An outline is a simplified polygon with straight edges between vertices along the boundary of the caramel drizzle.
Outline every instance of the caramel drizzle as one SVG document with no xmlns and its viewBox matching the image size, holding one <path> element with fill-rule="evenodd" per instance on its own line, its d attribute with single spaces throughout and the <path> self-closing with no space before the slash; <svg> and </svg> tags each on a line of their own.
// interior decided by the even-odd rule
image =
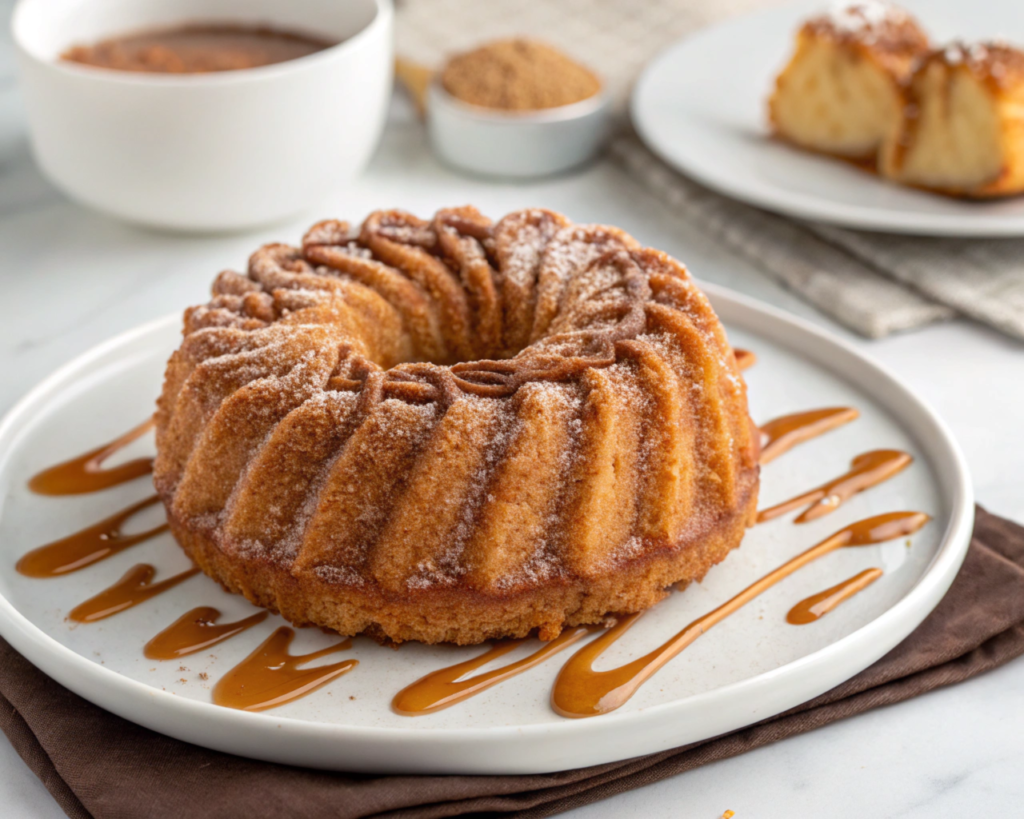
<svg viewBox="0 0 1024 819">
<path fill-rule="evenodd" d="M 140 533 L 124 536 L 121 532 L 122 525 L 135 514 L 159 502 L 159 497 L 154 495 L 84 529 L 64 538 L 36 548 L 25 554 L 16 565 L 17 571 L 26 576 L 38 578 L 51 578 L 76 571 L 112 556 L 128 548 L 165 532 L 170 527 L 165 523 Z"/>
<path fill-rule="evenodd" d="M 576 652 L 560 671 L 552 692 L 552 706 L 559 715 L 573 718 L 594 716 L 615 710 L 627 702 L 646 680 L 712 627 L 788 576 L 809 563 L 839 548 L 870 545 L 909 535 L 917 531 L 931 519 L 927 514 L 915 512 L 896 512 L 875 516 L 849 525 L 780 566 L 714 610 L 696 619 L 662 645 L 641 658 L 615 669 L 599 672 L 593 670 L 593 663 L 642 616 L 643 612 L 626 616 L 613 628 Z"/>
<path fill-rule="evenodd" d="M 760 462 L 763 466 L 801 443 L 814 438 L 852 421 L 859 417 L 859 412 L 852 408 L 827 408 L 783 416 L 768 422 L 759 428 L 765 437 L 760 456 Z"/>
<path fill-rule="evenodd" d="M 755 353 L 744 349 L 737 348 L 733 348 L 733 351 L 737 366 L 740 371 L 744 371 L 754 366 L 757 362 L 757 357 Z"/>
<path fill-rule="evenodd" d="M 852 496 L 888 480 L 909 466 L 914 459 L 909 454 L 896 450 L 875 450 L 857 455 L 851 463 L 850 471 L 818 487 L 784 502 L 760 511 L 757 518 L 758 523 L 771 520 L 807 504 L 808 508 L 795 519 L 794 523 L 800 524 L 815 520 L 833 512 Z"/>
<path fill-rule="evenodd" d="M 135 459 L 108 469 L 102 468 L 102 463 L 119 450 L 141 437 L 153 428 L 154 421 L 149 419 L 112 442 L 44 470 L 30 479 L 28 483 L 29 489 L 38 494 L 53 496 L 82 494 L 94 492 L 118 485 L 152 472 L 153 458 Z"/>
<path fill-rule="evenodd" d="M 216 645 L 262 622 L 269 616 L 269 612 L 262 611 L 240 621 L 219 624 L 215 621 L 222 615 L 218 609 L 207 606 L 200 606 L 190 610 L 146 643 L 143 654 L 148 658 L 158 660 L 171 660 L 180 658 Z"/>
<path fill-rule="evenodd" d="M 292 655 L 287 651 L 296 633 L 289 627 L 280 627 L 244 660 L 229 671 L 214 687 L 212 697 L 215 704 L 247 711 L 261 711 L 277 707 L 307 695 L 346 673 L 359 664 L 357 659 L 302 670 L 299 666 L 313 660 L 351 647 L 351 638 L 326 648 L 303 655 Z"/>
<path fill-rule="evenodd" d="M 811 596 L 799 602 L 787 613 L 786 621 L 794 625 L 805 625 L 816 621 L 856 594 L 868 587 L 884 574 L 879 568 L 869 568 L 821 592 Z"/>
<path fill-rule="evenodd" d="M 537 650 L 521 660 L 491 671 L 464 679 L 460 679 L 471 672 L 508 653 L 525 643 L 525 639 L 499 642 L 478 657 L 430 673 L 400 691 L 392 700 L 392 709 L 402 716 L 417 716 L 436 712 L 452 706 L 532 668 L 576 642 L 593 631 L 595 627 L 577 627 L 565 631 L 556 639 L 543 645 Z"/>
<path fill-rule="evenodd" d="M 645 613 L 630 614 L 592 643 L 577 651 L 560 671 L 551 695 L 554 710 L 565 717 L 583 717 L 606 713 L 622 706 L 652 675 L 713 626 L 809 562 L 841 547 L 874 544 L 916 532 L 930 519 L 926 514 L 905 512 L 876 516 L 846 527 L 781 566 L 706 615 L 695 620 L 666 643 L 641 658 L 611 671 L 595 672 L 592 664 Z M 305 663 L 351 647 L 351 639 L 302 656 L 287 653 L 295 632 L 283 626 L 219 681 L 212 694 L 215 704 L 251 711 L 267 710 L 307 695 L 356 667 L 357 659 L 309 669 L 299 668 Z M 427 714 L 451 707 L 539 664 L 591 633 L 592 626 L 569 630 L 520 661 L 464 680 L 460 678 L 521 646 L 525 640 L 501 641 L 478 657 L 428 674 L 400 691 L 391 702 L 394 712 L 408 716 Z M 134 535 L 122 536 L 120 527 L 134 514 L 160 501 L 153 495 L 75 534 L 32 550 L 20 559 L 16 569 L 26 576 L 46 578 L 76 571 L 167 531 L 167 523 Z M 104 461 L 154 427 L 150 419 L 109 444 L 40 472 L 29 481 L 30 490 L 44 495 L 69 495 L 99 491 L 152 472 L 153 459 L 143 457 L 110 469 L 101 468 Z M 895 476 L 913 461 L 909 454 L 894 450 L 877 450 L 856 456 L 849 472 L 810 491 L 759 513 L 758 522 L 768 521 L 806 504 L 811 504 L 794 522 L 804 523 L 831 513 L 850 497 Z M 269 615 L 265 610 L 235 623 L 216 624 L 221 612 L 205 605 L 192 609 L 145 644 L 145 657 L 160 660 L 176 659 L 216 645 L 262 622 Z M 92 623 L 136 606 L 199 573 L 197 566 L 154 584 L 154 566 L 139 563 L 110 587 L 72 609 L 68 619 Z M 782 416 L 760 427 L 765 439 L 760 462 L 766 464 L 797 445 L 856 419 L 860 414 L 853 408 L 831 408 Z M 798 603 L 787 615 L 787 622 L 798 625 L 812 623 L 883 576 L 881 570 L 873 567 Z M 743 371 L 757 362 L 754 353 L 736 348 L 737 366 Z"/>
<path fill-rule="evenodd" d="M 151 583 L 156 568 L 149 564 L 137 564 L 113 585 L 72 609 L 67 617 L 73 621 L 86 623 L 101 620 L 138 605 L 196 575 L 200 571 L 198 567 L 194 567 L 157 583 Z"/>
</svg>

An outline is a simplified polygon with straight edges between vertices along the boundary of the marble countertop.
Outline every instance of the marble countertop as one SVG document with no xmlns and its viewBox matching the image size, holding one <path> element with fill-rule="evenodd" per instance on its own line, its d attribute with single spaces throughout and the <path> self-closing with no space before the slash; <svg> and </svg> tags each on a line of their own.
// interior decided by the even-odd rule
<svg viewBox="0 0 1024 819">
<path fill-rule="evenodd" d="M 191 237 L 156 233 L 123 225 L 69 203 L 40 176 L 30 156 L 9 42 L 0 35 L 0 279 L 5 297 L 0 333 L 0 412 L 5 412 L 31 386 L 79 352 L 126 329 L 204 299 L 214 272 L 243 263 L 250 250 L 265 240 L 295 240 L 315 217 L 330 214 L 354 216 L 388 205 L 428 214 L 441 206 L 471 202 L 493 216 L 518 207 L 541 205 L 563 211 L 575 220 L 613 223 L 684 260 L 698 277 L 739 290 L 827 327 L 884 363 L 939 411 L 960 441 L 970 465 L 979 502 L 996 513 L 1024 522 L 1020 411 L 1024 405 L 1024 346 L 968 321 L 955 321 L 877 342 L 860 340 L 675 218 L 611 163 L 597 163 L 578 174 L 531 184 L 504 185 L 461 177 L 440 166 L 430 154 L 420 125 L 398 104 L 376 158 L 363 177 L 294 222 L 242 235 Z M 1019 814 L 1024 788 L 1018 765 L 1024 749 L 1024 664 L 1024 658 L 972 681 L 869 713 L 573 812 L 579 818 L 675 816 L 714 819 L 730 808 L 739 819 L 803 816 L 924 818 Z M 6 816 L 57 817 L 61 811 L 4 738 L 0 737 L 0 800 Z"/>
</svg>

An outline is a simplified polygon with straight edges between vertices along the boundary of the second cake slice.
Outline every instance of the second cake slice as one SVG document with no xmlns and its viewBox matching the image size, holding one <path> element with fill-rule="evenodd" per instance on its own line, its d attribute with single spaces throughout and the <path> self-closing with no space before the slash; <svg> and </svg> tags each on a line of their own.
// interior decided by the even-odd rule
<svg viewBox="0 0 1024 819">
<path fill-rule="evenodd" d="M 902 123 L 887 140 L 880 158 L 881 173 L 895 181 L 953 195 L 979 198 L 1010 195 L 1024 191 L 1024 52 L 1004 44 L 977 44 L 970 46 L 956 44 L 932 52 L 920 62 L 905 90 Z"/>
</svg>

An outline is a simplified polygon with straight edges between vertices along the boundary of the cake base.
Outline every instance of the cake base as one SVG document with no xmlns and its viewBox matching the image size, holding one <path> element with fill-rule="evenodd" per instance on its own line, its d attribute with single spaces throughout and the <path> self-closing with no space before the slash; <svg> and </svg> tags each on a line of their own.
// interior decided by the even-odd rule
<svg viewBox="0 0 1024 819">
<path fill-rule="evenodd" d="M 368 583 L 329 582 L 310 572 L 293 573 L 283 565 L 239 551 L 219 542 L 213 531 L 187 527 L 172 514 L 165 498 L 171 532 L 185 551 L 206 574 L 220 583 L 224 588 L 282 616 L 296 626 L 316 625 L 344 636 L 366 635 L 380 642 L 400 643 L 410 641 L 472 645 L 492 639 L 525 637 L 535 632 L 543 640 L 555 639 L 563 628 L 603 622 L 609 615 L 634 613 L 648 608 L 667 597 L 673 585 L 701 580 L 710 568 L 720 562 L 740 544 L 746 530 L 757 517 L 757 481 L 742 488 L 741 501 L 730 513 L 712 522 L 706 529 L 666 548 L 644 543 L 640 557 L 621 561 L 599 577 L 555 577 L 540 584 L 496 594 L 465 588 L 414 588 L 398 595 Z"/>
</svg>

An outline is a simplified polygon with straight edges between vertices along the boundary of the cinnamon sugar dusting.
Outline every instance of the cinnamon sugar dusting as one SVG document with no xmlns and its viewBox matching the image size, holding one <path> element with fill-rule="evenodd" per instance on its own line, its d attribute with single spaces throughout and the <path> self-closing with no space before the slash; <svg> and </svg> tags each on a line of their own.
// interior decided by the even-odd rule
<svg viewBox="0 0 1024 819">
<path fill-rule="evenodd" d="M 543 43 L 524 39 L 511 39 L 493 42 L 452 58 L 442 71 L 441 82 L 448 93 L 465 102 L 482 107 L 510 111 L 538 110 L 572 104 L 593 96 L 600 91 L 600 82 L 594 74 L 556 49 Z"/>
<path fill-rule="evenodd" d="M 936 49 L 923 59 L 923 64 L 939 60 L 950 66 L 963 65 L 978 77 L 991 81 L 1002 87 L 1018 84 L 1024 79 L 1024 51 L 1002 41 L 994 41 L 969 44 L 960 41 L 956 41 L 940 49 Z"/>
<path fill-rule="evenodd" d="M 829 35 L 843 41 L 859 44 L 880 52 L 914 55 L 930 47 L 927 36 L 912 16 L 901 8 L 875 0 L 866 0 L 836 7 L 832 11 L 809 20 L 805 25 L 806 30 L 817 35 Z"/>
</svg>

